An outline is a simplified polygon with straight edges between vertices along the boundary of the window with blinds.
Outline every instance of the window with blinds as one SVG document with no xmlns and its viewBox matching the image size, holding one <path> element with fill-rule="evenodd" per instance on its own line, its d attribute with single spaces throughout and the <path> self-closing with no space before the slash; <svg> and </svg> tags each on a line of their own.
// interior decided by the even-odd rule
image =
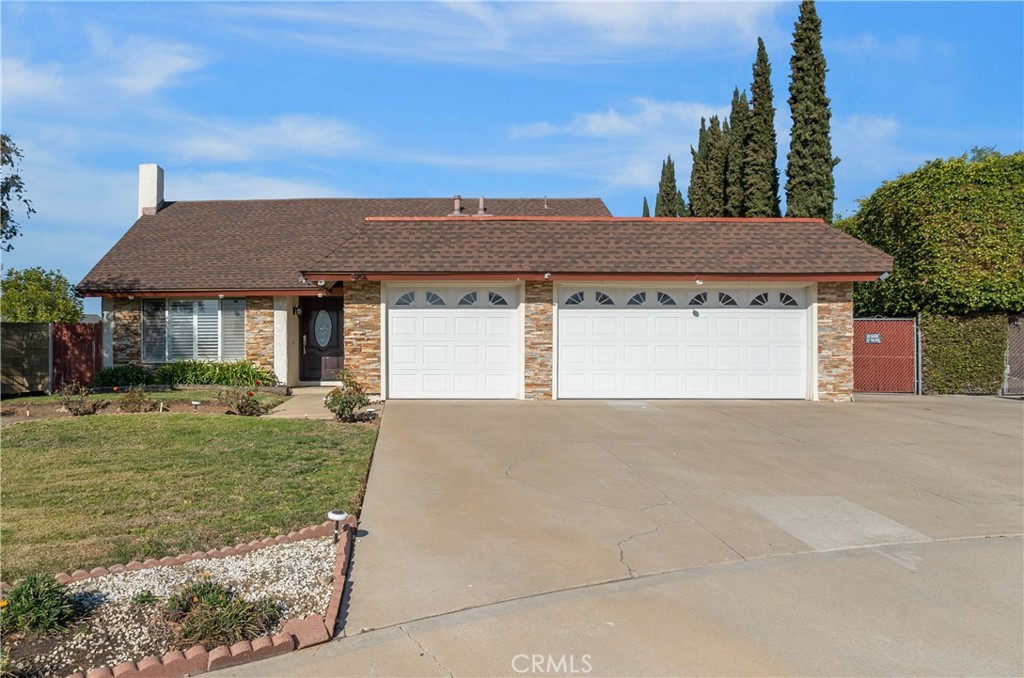
<svg viewBox="0 0 1024 678">
<path fill-rule="evenodd" d="M 143 361 L 150 363 L 167 362 L 186 359 L 235 361 L 245 357 L 245 299 L 152 299 L 143 301 L 143 325 L 142 329 Z"/>
</svg>

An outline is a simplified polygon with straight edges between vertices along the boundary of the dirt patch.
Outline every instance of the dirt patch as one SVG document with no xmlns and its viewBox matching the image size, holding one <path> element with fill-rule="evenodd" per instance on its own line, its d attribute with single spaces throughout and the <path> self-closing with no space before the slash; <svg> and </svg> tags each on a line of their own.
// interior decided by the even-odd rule
<svg viewBox="0 0 1024 678">
<path fill-rule="evenodd" d="M 72 416 L 58 403 L 44 403 L 22 404 L 14 402 L 6 402 L 0 409 L 0 425 L 5 426 L 11 424 L 41 419 L 67 418 Z M 213 414 L 229 414 L 227 405 L 211 401 L 200 401 L 201 405 L 195 406 L 186 401 L 163 402 L 163 413 L 192 413 L 208 415 Z M 118 410 L 116 403 L 113 403 L 93 416 L 135 416 Z M 148 414 L 160 414 L 160 399 L 154 396 L 153 400 L 157 407 Z"/>
</svg>

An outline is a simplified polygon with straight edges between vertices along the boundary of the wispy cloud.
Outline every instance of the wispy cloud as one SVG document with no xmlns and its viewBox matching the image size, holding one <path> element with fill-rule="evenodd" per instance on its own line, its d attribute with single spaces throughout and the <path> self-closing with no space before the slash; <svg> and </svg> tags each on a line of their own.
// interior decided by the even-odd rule
<svg viewBox="0 0 1024 678">
<path fill-rule="evenodd" d="M 824 47 L 829 52 L 833 52 L 856 58 L 873 59 L 918 59 L 930 53 L 947 54 L 953 49 L 951 45 L 942 41 L 930 40 L 926 41 L 921 35 L 903 35 L 884 40 L 873 34 L 864 33 L 856 36 L 829 40 Z"/>
<path fill-rule="evenodd" d="M 2 76 L 3 96 L 5 103 L 28 100 L 36 100 L 48 102 L 61 99 L 64 95 L 67 82 L 59 65 L 53 64 L 31 64 L 19 58 L 4 58 L 2 62 Z"/>
<path fill-rule="evenodd" d="M 201 172 L 197 173 L 184 172 L 169 175 L 167 184 L 168 198 L 178 200 L 224 200 L 347 197 L 326 184 L 268 176 L 250 172 Z"/>
<path fill-rule="evenodd" d="M 489 3 L 473 2 L 425 3 L 387 3 L 387 12 L 372 3 L 223 5 L 214 10 L 232 13 L 234 30 L 256 39 L 267 39 L 342 53 L 368 53 L 388 58 L 480 65 L 512 65 L 617 61 L 700 52 L 701 59 L 748 49 L 757 36 L 776 33 L 774 18 L 783 6 L 779 3 L 749 2 L 700 3 L 680 2 L 520 2 Z"/>
<path fill-rule="evenodd" d="M 619 137 L 656 136 L 670 131 L 677 132 L 679 126 L 697 128 L 702 117 L 709 118 L 713 115 L 725 115 L 728 109 L 701 103 L 670 101 L 659 101 L 648 98 L 638 97 L 629 102 L 621 109 L 612 107 L 600 112 L 577 113 L 566 123 L 541 122 L 513 127 L 509 133 L 512 138 L 535 138 L 561 135 L 579 137 Z"/>
<path fill-rule="evenodd" d="M 140 36 L 130 36 L 120 40 L 101 29 L 93 26 L 89 32 L 96 57 L 103 63 L 110 83 L 130 96 L 148 94 L 167 87 L 179 84 L 185 75 L 202 69 L 208 64 L 208 58 L 202 50 L 185 43 L 161 40 Z"/>
<path fill-rule="evenodd" d="M 298 114 L 281 116 L 264 122 L 247 123 L 238 121 L 224 121 L 191 136 L 186 136 L 176 144 L 175 151 L 185 159 L 221 162 L 234 162 L 268 158 L 281 154 L 292 156 L 339 157 L 366 144 L 369 138 L 347 122 L 333 118 Z"/>
</svg>

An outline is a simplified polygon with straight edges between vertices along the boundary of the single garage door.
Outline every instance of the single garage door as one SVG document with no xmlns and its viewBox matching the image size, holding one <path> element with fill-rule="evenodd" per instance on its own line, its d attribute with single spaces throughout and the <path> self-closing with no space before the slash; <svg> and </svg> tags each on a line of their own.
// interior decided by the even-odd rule
<svg viewBox="0 0 1024 678">
<path fill-rule="evenodd" d="M 806 292 L 802 289 L 716 289 L 708 285 L 691 289 L 580 287 L 558 286 L 558 398 L 805 398 L 807 394 L 808 341 Z"/>
<path fill-rule="evenodd" d="M 516 398 L 519 393 L 519 319 L 517 291 L 515 287 L 391 287 L 387 294 L 388 394 L 389 398 Z"/>
</svg>

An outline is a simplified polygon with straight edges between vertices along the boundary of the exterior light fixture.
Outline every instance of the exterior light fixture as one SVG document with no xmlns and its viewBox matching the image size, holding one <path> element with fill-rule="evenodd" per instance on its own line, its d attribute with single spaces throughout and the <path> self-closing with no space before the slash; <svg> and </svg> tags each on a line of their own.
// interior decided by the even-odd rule
<svg viewBox="0 0 1024 678">
<path fill-rule="evenodd" d="M 293 315 L 300 316 L 302 315 L 303 311 L 303 309 L 299 306 L 294 306 L 292 310 Z"/>
<path fill-rule="evenodd" d="M 332 510 L 327 513 L 327 519 L 334 522 L 334 543 L 337 544 L 340 536 L 340 523 L 349 517 L 346 512 L 338 510 Z"/>
<path fill-rule="evenodd" d="M 550 280 L 552 275 L 550 272 L 546 272 L 543 277 L 544 277 L 545 280 Z"/>
<path fill-rule="evenodd" d="M 135 298 L 135 296 L 130 294 L 126 297 L 129 301 L 133 301 Z"/>
<path fill-rule="evenodd" d="M 219 293 L 221 294 L 218 294 L 218 298 L 220 299 L 224 299 L 225 295 L 223 293 Z"/>
<path fill-rule="evenodd" d="M 190 402 L 193 408 L 193 413 L 197 413 L 197 408 L 201 403 L 201 401 L 198 401 L 194 400 Z"/>
<path fill-rule="evenodd" d="M 704 284 L 704 282 L 703 280 L 699 278 L 695 278 L 695 284 L 699 286 Z"/>
<path fill-rule="evenodd" d="M 883 281 L 883 282 L 889 278 L 891 274 L 889 273 L 891 272 L 883 272 L 878 278 L 879 281 Z"/>
</svg>

